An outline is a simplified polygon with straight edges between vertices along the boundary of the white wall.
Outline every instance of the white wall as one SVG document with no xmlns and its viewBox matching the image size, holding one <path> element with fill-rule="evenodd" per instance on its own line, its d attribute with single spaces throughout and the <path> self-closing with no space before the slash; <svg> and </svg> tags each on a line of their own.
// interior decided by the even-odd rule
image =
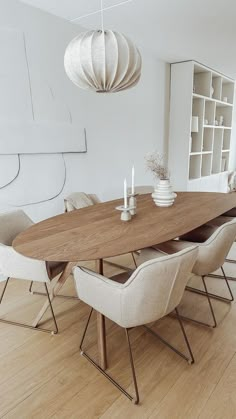
<svg viewBox="0 0 236 419">
<path fill-rule="evenodd" d="M 87 129 L 88 154 L 20 155 L 21 164 L 19 176 L 13 181 L 18 171 L 18 156 L 0 156 L 0 211 L 22 207 L 35 221 L 63 211 L 63 198 L 72 191 L 84 191 L 97 194 L 104 200 L 122 195 L 122 183 L 125 176 L 129 178 L 132 164 L 136 166 L 137 184 L 149 184 L 153 179 L 145 171 L 144 156 L 148 151 L 155 149 L 163 152 L 167 143 L 169 92 L 169 66 L 146 51 L 141 50 L 143 58 L 143 75 L 140 84 L 132 90 L 115 94 L 96 94 L 80 90 L 69 81 L 64 73 L 63 62 L 64 50 L 71 39 L 80 31 L 79 27 L 14 0 L 0 0 L 0 28 L 16 28 L 23 31 L 25 35 L 30 70 L 32 81 L 32 95 L 35 102 L 34 92 L 37 88 L 37 80 L 43 80 L 52 88 L 57 98 L 69 107 L 73 119 Z M 56 199 L 48 200 L 60 192 L 63 186 L 65 172 L 64 161 L 67 175 L 64 189 Z M 35 205 L 29 205 L 44 199 L 49 201 Z M 9 120 L 13 116 L 9 108 Z M 17 67 L 14 72 L 17 80 Z M 3 187 L 10 182 L 9 186 Z"/>
</svg>

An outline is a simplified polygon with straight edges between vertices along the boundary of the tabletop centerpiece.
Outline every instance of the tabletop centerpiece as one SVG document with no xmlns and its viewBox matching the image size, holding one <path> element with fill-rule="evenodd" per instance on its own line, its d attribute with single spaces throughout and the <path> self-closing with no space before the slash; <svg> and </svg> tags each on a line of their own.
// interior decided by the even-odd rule
<svg viewBox="0 0 236 419">
<path fill-rule="evenodd" d="M 147 169 L 152 172 L 156 184 L 154 188 L 154 192 L 152 193 L 152 197 L 156 205 L 162 207 L 167 207 L 172 206 L 177 195 L 173 192 L 172 187 L 170 183 L 170 179 L 168 167 L 165 161 L 165 156 L 155 151 L 154 152 L 148 153 L 145 158 L 146 162 Z"/>
</svg>

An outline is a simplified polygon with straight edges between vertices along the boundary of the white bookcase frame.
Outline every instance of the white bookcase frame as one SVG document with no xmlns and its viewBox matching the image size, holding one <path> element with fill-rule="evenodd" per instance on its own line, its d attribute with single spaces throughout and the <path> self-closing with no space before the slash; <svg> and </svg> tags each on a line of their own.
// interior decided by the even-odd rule
<svg viewBox="0 0 236 419">
<path fill-rule="evenodd" d="M 169 165 L 172 184 L 176 190 L 194 190 L 223 191 L 227 185 L 222 182 L 222 178 L 227 179 L 230 156 L 235 83 L 232 79 L 213 70 L 195 61 L 184 62 L 171 64 L 171 90 L 170 115 L 169 160 Z M 192 116 L 198 116 L 198 132 L 191 133 L 191 126 Z M 223 117 L 223 125 L 219 122 Z"/>
</svg>

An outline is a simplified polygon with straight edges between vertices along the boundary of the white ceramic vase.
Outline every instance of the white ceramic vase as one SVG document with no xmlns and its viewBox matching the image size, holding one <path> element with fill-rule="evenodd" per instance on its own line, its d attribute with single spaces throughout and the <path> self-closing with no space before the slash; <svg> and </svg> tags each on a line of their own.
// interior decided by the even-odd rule
<svg viewBox="0 0 236 419">
<path fill-rule="evenodd" d="M 152 193 L 152 197 L 156 205 L 160 207 L 167 207 L 172 206 L 177 195 L 173 192 L 171 184 L 169 179 L 160 179 L 154 191 L 154 193 Z"/>
</svg>

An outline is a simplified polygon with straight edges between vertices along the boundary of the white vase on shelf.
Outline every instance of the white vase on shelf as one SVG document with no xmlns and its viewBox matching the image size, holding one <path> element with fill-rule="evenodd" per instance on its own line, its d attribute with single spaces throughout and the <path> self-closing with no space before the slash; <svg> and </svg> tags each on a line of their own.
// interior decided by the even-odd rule
<svg viewBox="0 0 236 419">
<path fill-rule="evenodd" d="M 160 179 L 152 194 L 152 197 L 154 201 L 155 205 L 159 206 L 160 207 L 167 207 L 172 206 L 174 202 L 177 195 L 173 192 L 171 184 L 169 179 Z"/>
</svg>

